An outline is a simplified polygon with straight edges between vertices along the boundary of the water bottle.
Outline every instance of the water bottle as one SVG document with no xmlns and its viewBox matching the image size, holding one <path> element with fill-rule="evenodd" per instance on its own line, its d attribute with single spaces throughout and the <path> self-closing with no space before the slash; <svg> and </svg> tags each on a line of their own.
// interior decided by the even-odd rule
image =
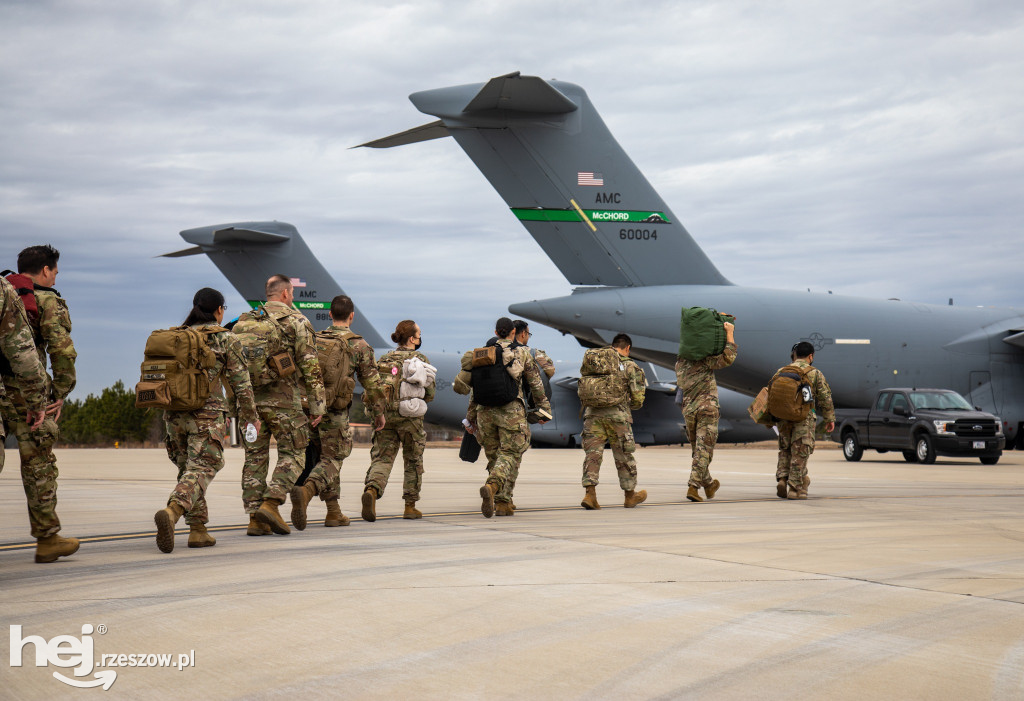
<svg viewBox="0 0 1024 701">
<path fill-rule="evenodd" d="M 258 433 L 256 426 L 252 423 L 248 423 L 245 430 L 245 440 L 250 443 L 253 443 L 257 439 Z"/>
</svg>

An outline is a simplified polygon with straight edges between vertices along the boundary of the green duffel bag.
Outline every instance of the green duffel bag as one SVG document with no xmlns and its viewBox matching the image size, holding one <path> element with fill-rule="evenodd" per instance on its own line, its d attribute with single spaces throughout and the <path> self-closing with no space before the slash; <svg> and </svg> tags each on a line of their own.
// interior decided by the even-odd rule
<svg viewBox="0 0 1024 701">
<path fill-rule="evenodd" d="M 682 308 L 681 314 L 680 339 L 678 356 L 690 360 L 699 360 L 709 356 L 721 354 L 724 350 L 726 342 L 724 322 L 735 322 L 735 317 L 725 314 L 720 314 L 717 310 L 701 307 Z"/>
</svg>

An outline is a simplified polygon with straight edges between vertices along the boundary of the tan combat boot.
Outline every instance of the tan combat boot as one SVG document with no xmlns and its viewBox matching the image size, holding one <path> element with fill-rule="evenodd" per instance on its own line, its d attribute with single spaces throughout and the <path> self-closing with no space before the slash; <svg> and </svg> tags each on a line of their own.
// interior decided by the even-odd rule
<svg viewBox="0 0 1024 701">
<path fill-rule="evenodd" d="M 375 503 L 379 496 L 376 488 L 371 485 L 367 485 L 361 498 L 361 515 L 362 519 L 369 522 L 373 522 L 376 520 L 375 507 Z"/>
<path fill-rule="evenodd" d="M 403 519 L 421 519 L 424 514 L 415 508 L 415 501 L 406 501 Z"/>
<path fill-rule="evenodd" d="M 807 499 L 807 493 L 806 489 L 801 489 L 790 486 L 787 497 L 790 500 Z"/>
<path fill-rule="evenodd" d="M 351 520 L 341 512 L 338 499 L 332 499 L 325 502 L 327 509 L 327 513 L 324 522 L 324 527 L 331 527 L 348 526 Z"/>
<path fill-rule="evenodd" d="M 647 494 L 646 490 L 641 490 L 637 492 L 633 490 L 625 491 L 624 508 L 633 508 L 647 499 Z"/>
<path fill-rule="evenodd" d="M 698 488 L 689 485 L 686 497 L 689 500 L 695 502 L 701 502 L 705 500 L 700 496 Z"/>
<path fill-rule="evenodd" d="M 704 486 L 705 494 L 707 499 L 713 499 L 715 495 L 720 487 L 720 480 L 714 479 L 709 483 Z"/>
<path fill-rule="evenodd" d="M 284 502 L 275 498 L 268 498 L 264 500 L 255 514 L 256 519 L 262 523 L 267 525 L 275 533 L 283 535 L 290 534 L 290 529 L 279 512 L 279 507 Z"/>
<path fill-rule="evenodd" d="M 158 547 L 161 552 L 168 553 L 172 552 L 174 547 L 175 524 L 181 518 L 185 511 L 183 507 L 176 502 L 170 502 L 167 507 L 156 512 L 154 519 L 157 528 L 156 539 Z"/>
<path fill-rule="evenodd" d="M 496 485 L 488 482 L 481 487 L 479 492 L 482 498 L 481 509 L 482 515 L 486 518 L 491 518 L 494 514 L 495 506 L 494 497 L 498 489 Z"/>
<path fill-rule="evenodd" d="M 514 510 L 509 502 L 495 502 L 495 516 L 501 517 L 510 516 L 514 516 Z"/>
<path fill-rule="evenodd" d="M 63 538 L 56 534 L 37 539 L 37 547 L 35 558 L 35 563 L 47 563 L 56 561 L 60 557 L 69 556 L 77 552 L 80 546 L 79 540 L 74 538 Z"/>
<path fill-rule="evenodd" d="M 270 527 L 256 519 L 255 515 L 251 515 L 246 533 L 250 536 L 257 536 L 270 535 L 272 532 Z"/>
<path fill-rule="evenodd" d="M 292 523 L 297 530 L 301 531 L 305 530 L 307 523 L 306 513 L 309 501 L 318 493 L 315 484 L 307 481 L 302 487 L 294 487 L 290 492 L 290 497 L 292 505 L 291 517 Z"/>
<path fill-rule="evenodd" d="M 601 509 L 596 496 L 596 486 L 593 485 L 585 487 L 585 496 L 580 505 L 587 510 L 596 510 Z"/>
<path fill-rule="evenodd" d="M 190 531 L 187 546 L 190 548 L 210 547 L 216 545 L 216 540 L 207 530 L 205 524 L 198 523 L 190 524 Z"/>
<path fill-rule="evenodd" d="M 777 483 L 777 494 L 778 498 L 785 499 L 787 498 L 787 481 L 784 479 L 779 479 Z"/>
</svg>

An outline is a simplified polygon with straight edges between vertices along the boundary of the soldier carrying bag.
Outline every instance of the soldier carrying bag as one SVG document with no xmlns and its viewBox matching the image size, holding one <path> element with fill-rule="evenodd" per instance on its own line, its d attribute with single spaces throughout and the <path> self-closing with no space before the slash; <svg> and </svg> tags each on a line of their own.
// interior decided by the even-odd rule
<svg viewBox="0 0 1024 701">
<path fill-rule="evenodd" d="M 813 405 L 813 398 L 810 386 L 806 378 L 811 368 L 804 368 L 794 365 L 789 365 L 780 369 L 772 379 L 768 386 L 767 405 L 768 413 L 777 419 L 795 422 L 803 421 L 809 415 Z"/>
<path fill-rule="evenodd" d="M 726 338 L 724 322 L 734 323 L 735 319 L 732 315 L 722 314 L 715 310 L 701 307 L 682 308 L 680 327 L 680 342 L 678 352 L 679 357 L 693 361 L 700 360 L 706 357 L 720 354 L 725 350 Z"/>
<path fill-rule="evenodd" d="M 585 407 L 600 408 L 616 406 L 629 400 L 629 390 L 622 356 L 612 347 L 589 349 L 584 353 L 581 369 L 581 377 L 578 384 L 578 392 L 581 404 Z"/>
<path fill-rule="evenodd" d="M 141 366 L 141 378 L 135 389 L 137 408 L 157 408 L 175 411 L 194 411 L 203 407 L 212 390 L 208 370 L 216 365 L 216 357 L 208 342 L 208 335 L 227 330 L 219 326 L 209 326 L 201 328 L 183 326 L 152 332 L 146 343 L 144 360 Z"/>
<path fill-rule="evenodd" d="M 355 387 L 355 379 L 353 375 L 353 359 L 349 340 L 363 338 L 352 332 L 345 333 L 343 338 L 324 332 L 318 332 L 315 336 L 318 361 L 322 374 L 326 397 L 326 406 L 341 412 L 350 405 L 353 399 Z"/>
</svg>

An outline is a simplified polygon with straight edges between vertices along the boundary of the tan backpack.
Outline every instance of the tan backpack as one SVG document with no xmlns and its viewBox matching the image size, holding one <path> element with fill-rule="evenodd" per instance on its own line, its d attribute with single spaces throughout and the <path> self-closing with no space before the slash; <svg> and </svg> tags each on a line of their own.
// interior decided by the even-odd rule
<svg viewBox="0 0 1024 701">
<path fill-rule="evenodd" d="M 137 408 L 157 408 L 176 411 L 194 411 L 203 407 L 211 392 L 211 386 L 208 369 L 215 367 L 216 357 L 208 342 L 208 335 L 227 330 L 219 326 L 209 326 L 201 328 L 183 326 L 152 332 L 147 341 L 141 366 L 141 378 L 135 389 Z"/>
<path fill-rule="evenodd" d="M 806 378 L 811 369 L 793 365 L 789 365 L 780 369 L 772 379 L 768 387 L 768 413 L 777 419 L 794 422 L 798 422 L 807 418 L 813 406 L 813 400 L 804 402 L 805 388 L 810 396 L 810 387 Z"/>
<path fill-rule="evenodd" d="M 628 384 L 624 364 L 625 360 L 614 348 L 610 347 L 588 349 L 584 354 L 581 370 L 581 377 L 578 384 L 578 392 L 581 404 L 585 407 L 602 408 L 616 406 L 630 400 Z"/>
<path fill-rule="evenodd" d="M 362 339 L 362 337 L 350 331 L 344 333 L 342 337 L 322 331 L 315 334 L 318 360 L 322 375 L 326 397 L 326 405 L 335 410 L 341 411 L 350 405 L 354 397 L 355 381 L 353 374 L 353 359 L 349 339 Z"/>
<path fill-rule="evenodd" d="M 241 315 L 232 330 L 238 338 L 242 346 L 242 353 L 254 388 L 266 386 L 279 379 L 291 376 L 297 368 L 294 360 L 286 348 L 284 334 L 279 322 L 262 305 L 256 309 Z"/>
</svg>

